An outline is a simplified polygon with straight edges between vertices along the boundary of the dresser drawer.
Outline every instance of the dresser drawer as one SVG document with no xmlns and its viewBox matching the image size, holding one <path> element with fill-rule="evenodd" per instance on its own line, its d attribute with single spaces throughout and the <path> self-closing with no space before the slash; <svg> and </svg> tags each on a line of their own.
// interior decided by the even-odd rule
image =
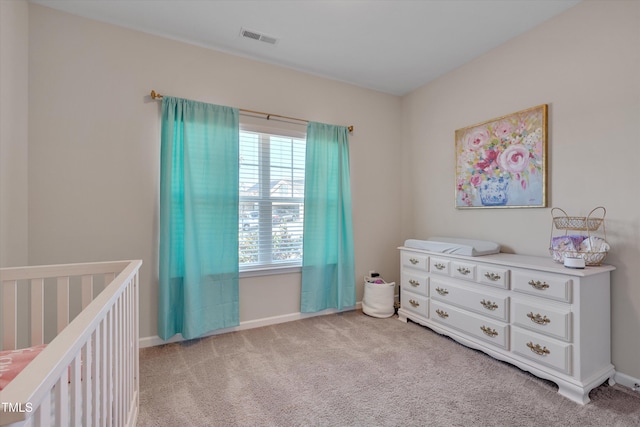
<svg viewBox="0 0 640 427">
<path fill-rule="evenodd" d="M 512 340 L 512 351 L 519 355 L 536 362 L 550 367 L 563 373 L 571 375 L 572 367 L 571 361 L 572 345 L 554 340 L 545 338 L 537 334 L 520 330 L 514 327 L 512 330 L 513 335 Z"/>
<path fill-rule="evenodd" d="M 433 273 L 440 274 L 448 276 L 450 275 L 450 271 L 451 261 L 447 259 L 440 258 L 434 257 L 429 258 L 429 271 Z"/>
<path fill-rule="evenodd" d="M 509 339 L 509 326 L 501 322 L 477 316 L 451 306 L 432 300 L 430 309 L 431 319 L 436 322 L 459 330 L 467 334 L 488 342 L 504 349 L 508 349 Z"/>
<path fill-rule="evenodd" d="M 564 308 L 560 307 L 553 307 L 532 304 L 527 301 L 521 301 L 515 298 L 511 301 L 514 308 L 514 324 L 540 333 L 566 341 L 571 341 L 572 337 L 571 330 L 571 313 L 568 307 Z"/>
<path fill-rule="evenodd" d="M 412 313 L 424 318 L 428 318 L 428 300 L 426 296 L 419 295 L 405 290 L 406 289 L 401 289 L 401 307 L 406 310 Z"/>
<path fill-rule="evenodd" d="M 437 300 L 464 308 L 495 319 L 507 322 L 509 319 L 509 297 L 505 294 L 499 295 L 497 291 L 492 293 L 479 289 L 471 289 L 472 283 L 469 287 L 457 285 L 435 277 L 430 280 L 430 294 L 431 298 Z M 483 288 L 483 286 L 475 285 L 476 288 Z"/>
<path fill-rule="evenodd" d="M 418 271 L 409 269 L 403 269 L 401 276 L 401 287 L 408 291 L 424 296 L 428 296 L 428 285 L 429 279 L 427 273 L 422 273 Z"/>
<path fill-rule="evenodd" d="M 531 270 L 512 270 L 512 289 L 515 291 L 565 302 L 571 302 L 571 291 L 572 281 L 570 277 L 559 275 L 542 273 Z"/>
<path fill-rule="evenodd" d="M 401 254 L 401 265 L 409 267 L 419 269 L 426 271 L 428 270 L 428 256 L 424 254 L 403 251 Z"/>
<path fill-rule="evenodd" d="M 509 289 L 509 270 L 503 268 L 485 265 L 477 265 L 477 279 L 479 283 L 504 289 Z"/>
<path fill-rule="evenodd" d="M 476 265 L 469 263 L 465 263 L 454 261 L 451 265 L 451 271 L 452 277 L 457 278 L 473 281 L 475 281 L 476 277 Z"/>
</svg>

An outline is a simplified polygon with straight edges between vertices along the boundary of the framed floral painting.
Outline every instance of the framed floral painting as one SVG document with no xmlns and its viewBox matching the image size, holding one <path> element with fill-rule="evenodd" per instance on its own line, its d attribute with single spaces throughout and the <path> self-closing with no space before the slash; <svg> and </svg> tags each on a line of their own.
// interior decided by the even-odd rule
<svg viewBox="0 0 640 427">
<path fill-rule="evenodd" d="M 456 208 L 495 208 L 546 207 L 547 104 L 545 104 L 461 129 L 455 130 L 456 158 Z"/>
</svg>

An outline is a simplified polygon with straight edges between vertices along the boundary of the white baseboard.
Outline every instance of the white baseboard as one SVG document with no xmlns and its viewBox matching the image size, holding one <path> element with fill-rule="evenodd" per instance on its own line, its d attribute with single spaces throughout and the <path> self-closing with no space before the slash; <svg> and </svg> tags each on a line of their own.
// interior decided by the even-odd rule
<svg viewBox="0 0 640 427">
<path fill-rule="evenodd" d="M 355 307 L 340 310 L 334 309 L 330 309 L 314 313 L 303 313 L 299 312 L 284 315 L 241 322 L 238 326 L 229 328 L 219 329 L 203 335 L 200 338 L 222 334 L 237 331 L 267 326 L 282 323 L 318 316 L 332 314 L 344 311 L 350 311 L 356 309 L 361 309 L 361 302 L 358 302 Z M 177 342 L 186 341 L 181 334 L 178 334 L 166 341 L 157 336 L 144 337 L 139 339 L 139 347 L 144 348 Z"/>
<path fill-rule="evenodd" d="M 617 371 L 614 377 L 615 382 L 623 386 L 631 388 L 640 393 L 640 379 L 631 377 L 631 376 L 618 372 Z"/>
</svg>

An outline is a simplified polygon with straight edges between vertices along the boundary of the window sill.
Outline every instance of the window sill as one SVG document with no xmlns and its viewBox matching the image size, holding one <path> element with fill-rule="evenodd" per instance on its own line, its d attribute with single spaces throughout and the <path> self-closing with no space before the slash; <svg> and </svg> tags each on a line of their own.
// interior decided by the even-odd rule
<svg viewBox="0 0 640 427">
<path fill-rule="evenodd" d="M 299 273 L 303 270 L 301 266 L 279 266 L 261 267 L 257 267 L 254 269 L 247 269 L 239 272 L 240 279 L 250 277 L 274 275 L 290 274 L 295 273 Z"/>
</svg>

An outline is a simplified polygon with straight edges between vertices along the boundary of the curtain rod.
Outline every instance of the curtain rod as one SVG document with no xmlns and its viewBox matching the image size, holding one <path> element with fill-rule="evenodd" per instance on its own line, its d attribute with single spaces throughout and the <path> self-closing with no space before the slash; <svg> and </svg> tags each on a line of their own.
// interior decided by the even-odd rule
<svg viewBox="0 0 640 427">
<path fill-rule="evenodd" d="M 239 111 L 246 113 L 262 115 L 266 116 L 267 121 L 272 117 L 291 120 L 294 120 L 308 123 L 309 121 L 305 119 L 301 119 L 292 117 L 275 114 L 272 114 L 258 111 L 243 109 L 239 109 Z M 154 90 L 151 90 L 150 96 L 154 100 L 160 100 L 164 96 Z M 350 124 L 347 128 L 350 133 L 354 131 L 354 126 Z"/>
</svg>

